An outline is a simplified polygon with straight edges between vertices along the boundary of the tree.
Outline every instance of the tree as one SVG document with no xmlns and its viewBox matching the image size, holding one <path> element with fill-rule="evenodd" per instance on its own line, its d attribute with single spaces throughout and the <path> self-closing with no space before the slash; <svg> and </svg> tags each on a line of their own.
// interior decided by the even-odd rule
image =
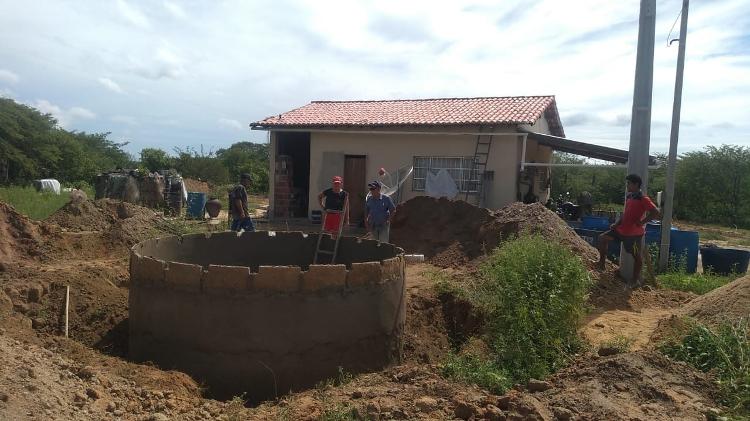
<svg viewBox="0 0 750 421">
<path fill-rule="evenodd" d="M 140 164 L 152 172 L 169 169 L 173 166 L 172 160 L 165 151 L 155 148 L 143 148 L 140 153 Z"/>
</svg>

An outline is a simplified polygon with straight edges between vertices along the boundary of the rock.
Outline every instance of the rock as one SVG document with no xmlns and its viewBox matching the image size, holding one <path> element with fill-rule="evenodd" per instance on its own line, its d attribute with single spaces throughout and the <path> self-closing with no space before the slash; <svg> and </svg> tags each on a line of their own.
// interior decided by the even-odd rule
<svg viewBox="0 0 750 421">
<path fill-rule="evenodd" d="M 478 407 L 472 404 L 464 402 L 458 402 L 454 411 L 455 416 L 460 419 L 467 420 L 477 415 L 481 411 Z"/>
<path fill-rule="evenodd" d="M 153 414 L 148 418 L 146 419 L 149 421 L 169 421 L 169 417 L 162 413 L 157 413 Z"/>
<path fill-rule="evenodd" d="M 120 416 L 124 415 L 124 411 L 120 409 L 116 409 L 118 410 L 113 411 L 113 415 L 116 417 L 122 417 Z"/>
<path fill-rule="evenodd" d="M 83 394 L 83 393 L 79 391 L 74 394 L 74 401 L 77 402 L 83 402 L 87 401 L 87 395 Z"/>
<path fill-rule="evenodd" d="M 506 421 L 506 417 L 504 413 L 497 407 L 491 404 L 488 404 L 485 409 L 484 418 L 485 418 L 491 421 Z"/>
<path fill-rule="evenodd" d="M 627 386 L 621 383 L 616 383 L 612 386 L 618 391 L 623 392 L 627 390 Z"/>
<path fill-rule="evenodd" d="M 109 401 L 106 406 L 106 410 L 109 412 L 113 412 L 116 410 L 117 406 L 115 402 Z"/>
<path fill-rule="evenodd" d="M 361 390 L 356 390 L 352 392 L 351 397 L 354 399 L 359 399 L 363 397 L 363 394 Z"/>
<path fill-rule="evenodd" d="M 101 393 L 97 390 L 93 388 L 87 388 L 86 393 L 90 398 L 96 400 L 100 398 L 101 397 Z"/>
<path fill-rule="evenodd" d="M 15 311 L 24 314 L 26 314 L 29 310 L 30 309 L 28 304 L 21 302 L 17 303 L 14 303 L 13 308 Z"/>
<path fill-rule="evenodd" d="M 5 335 L 6 331 L 4 328 L 0 328 L 0 336 Z"/>
<path fill-rule="evenodd" d="M 610 346 L 601 346 L 598 350 L 598 355 L 604 357 L 604 356 L 608 356 L 615 355 L 620 353 L 620 351 L 618 348 Z"/>
<path fill-rule="evenodd" d="M 9 395 L 7 393 L 0 391 L 0 401 L 5 402 L 7 403 L 9 399 Z"/>
<path fill-rule="evenodd" d="M 604 328 L 605 326 L 605 324 L 601 322 L 596 322 L 594 325 L 595 327 L 600 328 Z"/>
<path fill-rule="evenodd" d="M 497 402 L 497 407 L 498 407 L 503 410 L 508 410 L 510 407 L 511 397 L 507 395 L 500 397 Z"/>
<path fill-rule="evenodd" d="M 89 380 L 94 377 L 96 374 L 92 366 L 84 366 L 84 367 L 80 369 L 77 373 L 78 377 L 85 380 Z"/>
<path fill-rule="evenodd" d="M 44 293 L 44 288 L 40 285 L 33 285 L 31 286 L 30 286 L 27 293 L 28 301 L 34 303 L 39 303 Z"/>
<path fill-rule="evenodd" d="M 531 392 L 542 392 L 552 388 L 552 384 L 550 382 L 531 379 L 527 384 L 527 389 Z"/>
<path fill-rule="evenodd" d="M 574 415 L 572 411 L 566 408 L 560 407 L 552 407 L 552 411 L 554 416 L 556 420 L 565 421 L 574 419 Z"/>
<path fill-rule="evenodd" d="M 41 329 L 45 327 L 46 326 L 46 322 L 44 319 L 36 317 L 38 318 L 32 318 L 32 328 L 37 329 Z"/>
<path fill-rule="evenodd" d="M 414 404 L 419 410 L 419 411 L 427 413 L 434 411 L 438 406 L 438 401 L 431 397 L 424 396 L 415 400 Z"/>
</svg>

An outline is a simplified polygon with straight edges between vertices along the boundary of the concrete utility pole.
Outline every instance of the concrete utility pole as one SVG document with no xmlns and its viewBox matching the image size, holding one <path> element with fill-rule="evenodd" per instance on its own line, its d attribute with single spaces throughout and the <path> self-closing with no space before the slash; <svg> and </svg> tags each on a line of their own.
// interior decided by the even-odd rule
<svg viewBox="0 0 750 421">
<path fill-rule="evenodd" d="M 681 105 L 687 29 L 689 0 L 683 0 L 681 15 L 681 19 L 679 45 L 677 63 L 674 98 L 667 171 L 666 188 L 662 212 L 663 216 L 661 228 L 661 239 L 658 268 L 660 272 L 666 271 L 669 260 L 670 238 L 672 218 L 676 163 L 681 109 Z"/>
<path fill-rule="evenodd" d="M 648 170 L 652 96 L 655 35 L 656 0 L 641 0 L 635 77 L 628 162 L 628 174 L 638 174 L 643 180 L 642 190 L 646 193 L 648 184 Z M 620 257 L 620 276 L 629 281 L 633 281 L 633 258 L 621 248 Z"/>
</svg>

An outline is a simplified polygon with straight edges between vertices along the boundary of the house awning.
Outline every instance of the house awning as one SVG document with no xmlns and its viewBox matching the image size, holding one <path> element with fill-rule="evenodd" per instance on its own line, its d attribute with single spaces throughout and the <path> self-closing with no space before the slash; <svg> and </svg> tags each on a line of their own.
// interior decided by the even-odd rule
<svg viewBox="0 0 750 421">
<path fill-rule="evenodd" d="M 592 144 L 546 134 L 522 130 L 520 131 L 528 134 L 528 138 L 535 140 L 541 145 L 547 146 L 556 151 L 564 152 L 596 159 L 622 164 L 627 163 L 629 151 Z M 656 165 L 656 160 L 654 156 L 649 156 L 649 165 Z"/>
</svg>

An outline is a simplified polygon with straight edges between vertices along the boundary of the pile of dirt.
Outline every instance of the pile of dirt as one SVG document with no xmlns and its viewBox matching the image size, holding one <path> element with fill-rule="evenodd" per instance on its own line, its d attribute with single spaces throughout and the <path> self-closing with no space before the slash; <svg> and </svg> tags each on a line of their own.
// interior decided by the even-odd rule
<svg viewBox="0 0 750 421">
<path fill-rule="evenodd" d="M 505 407 L 513 408 L 519 402 L 531 407 L 538 417 L 526 419 L 643 420 L 702 419 L 718 407 L 710 393 L 715 387 L 709 375 L 695 371 L 685 364 L 672 361 L 657 352 L 651 351 L 640 351 L 596 359 L 588 356 L 570 367 L 559 372 L 547 381 L 529 384 L 526 391 L 509 393 Z"/>
<path fill-rule="evenodd" d="M 210 192 L 210 188 L 207 182 L 199 180 L 187 178 L 184 178 L 183 181 L 187 192 L 193 192 L 208 193 Z"/>
<path fill-rule="evenodd" d="M 0 201 L 0 269 L 6 264 L 12 261 L 36 257 L 40 256 L 43 252 L 40 238 L 45 228 L 38 225 L 6 203 Z"/>
<path fill-rule="evenodd" d="M 678 310 L 678 315 L 692 317 L 703 323 L 714 325 L 721 323 L 723 321 L 735 321 L 741 318 L 746 318 L 750 317 L 750 275 L 737 279 L 721 287 L 707 293 L 694 299 Z"/>
<path fill-rule="evenodd" d="M 163 225 L 163 218 L 151 209 L 125 202 L 109 199 L 101 199 L 94 201 L 89 200 L 79 201 L 71 201 L 46 219 L 46 222 L 56 224 L 69 231 L 83 232 L 90 231 L 99 231 L 113 243 L 130 246 L 159 232 L 159 227 Z"/>
<path fill-rule="evenodd" d="M 443 267 L 451 267 L 460 266 L 488 254 L 508 237 L 524 233 L 537 234 L 568 247 L 589 265 L 593 265 L 598 258 L 597 251 L 577 235 L 563 220 L 540 204 L 530 204 L 514 203 L 494 212 L 459 200 L 437 199 L 424 196 L 418 196 L 398 206 L 391 225 L 390 239 L 395 244 L 403 248 L 408 252 L 424 254 L 430 263 Z"/>
</svg>

